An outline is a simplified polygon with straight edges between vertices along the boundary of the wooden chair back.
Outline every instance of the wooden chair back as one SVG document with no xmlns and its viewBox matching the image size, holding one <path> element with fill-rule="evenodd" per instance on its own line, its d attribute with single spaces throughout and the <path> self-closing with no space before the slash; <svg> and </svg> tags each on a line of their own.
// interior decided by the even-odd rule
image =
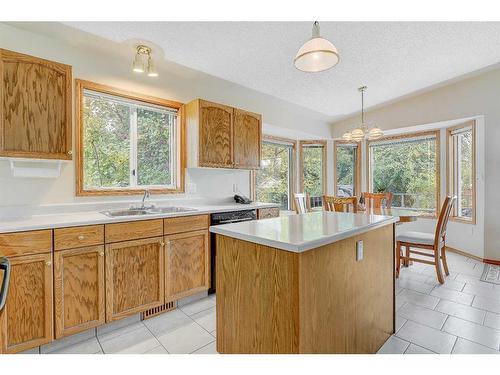
<svg viewBox="0 0 500 375">
<path fill-rule="evenodd" d="M 309 195 L 308 193 L 295 193 L 294 196 L 294 204 L 296 213 L 299 214 L 306 213 L 310 211 L 311 209 Z"/>
<path fill-rule="evenodd" d="M 323 195 L 323 206 L 325 211 L 346 212 L 350 212 L 357 213 L 357 201 L 358 203 L 357 197 L 339 197 Z"/>
<path fill-rule="evenodd" d="M 438 222 L 436 227 L 435 238 L 435 246 L 438 246 L 440 242 L 444 241 L 446 234 L 447 225 L 449 220 L 450 215 L 454 204 L 455 204 L 457 198 L 456 196 L 450 197 L 452 196 L 446 196 L 445 200 L 441 209 Z"/>
<path fill-rule="evenodd" d="M 367 210 L 372 209 L 380 209 L 382 206 L 382 201 L 386 201 L 385 202 L 386 207 L 391 207 L 392 203 L 393 196 L 392 192 L 374 193 L 365 192 L 363 194 L 365 201 L 365 203 Z"/>
</svg>

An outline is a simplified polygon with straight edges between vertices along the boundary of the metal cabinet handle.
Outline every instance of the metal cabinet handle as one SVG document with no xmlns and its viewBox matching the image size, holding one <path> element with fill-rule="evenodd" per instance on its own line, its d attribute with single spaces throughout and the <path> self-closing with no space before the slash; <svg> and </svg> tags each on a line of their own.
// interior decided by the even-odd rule
<svg viewBox="0 0 500 375">
<path fill-rule="evenodd" d="M 99 255 L 99 256 L 103 257 L 104 256 L 104 252 L 100 252 Z"/>
<path fill-rule="evenodd" d="M 80 240 L 84 240 L 85 238 L 85 236 L 83 235 L 79 235 L 78 238 Z"/>
<path fill-rule="evenodd" d="M 6 258 L 0 258 L 0 269 L 4 270 L 3 274 L 3 278 L 0 290 L 0 311 L 2 310 L 5 305 L 7 298 L 9 283 L 10 277 L 11 265 L 8 259 Z"/>
<path fill-rule="evenodd" d="M 68 155 L 72 155 L 73 154 L 72 150 L 69 150 L 67 153 Z"/>
<path fill-rule="evenodd" d="M 52 262 L 51 261 L 47 261 L 46 264 L 47 266 L 51 266 L 52 264 Z"/>
</svg>

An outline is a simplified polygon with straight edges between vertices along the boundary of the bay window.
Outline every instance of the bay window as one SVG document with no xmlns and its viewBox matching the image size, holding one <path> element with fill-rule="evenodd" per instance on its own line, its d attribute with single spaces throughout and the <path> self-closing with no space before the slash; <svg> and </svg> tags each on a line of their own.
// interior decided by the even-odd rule
<svg viewBox="0 0 500 375">
<path fill-rule="evenodd" d="M 280 204 L 280 208 L 284 210 L 292 210 L 294 177 L 295 153 L 295 142 L 291 140 L 266 137 L 262 143 L 261 169 L 257 170 L 255 178 L 255 192 L 257 201 L 261 202 L 274 203 Z"/>
<path fill-rule="evenodd" d="M 326 192 L 326 170 L 327 166 L 326 149 L 326 141 L 300 141 L 300 183 L 301 191 L 309 194 L 310 198 L 311 208 L 320 207 L 322 206 L 322 197 Z"/>
<path fill-rule="evenodd" d="M 392 207 L 409 208 L 422 211 L 435 216 L 439 208 L 439 132 L 431 132 L 390 137 L 375 141 L 368 141 L 368 178 L 369 190 L 373 192 L 393 192 Z"/>
<path fill-rule="evenodd" d="M 340 141 L 334 141 L 334 156 L 335 176 L 334 187 L 335 195 L 341 197 L 346 197 L 355 196 L 360 194 L 360 182 L 361 164 L 360 148 L 359 144 Z"/>
<path fill-rule="evenodd" d="M 471 222 L 475 222 L 475 124 L 470 122 L 459 126 L 451 128 L 447 130 L 447 142 L 448 158 L 447 162 L 448 188 L 448 194 L 457 196 L 457 202 L 452 213 L 452 219 L 457 219 L 462 221 Z"/>
</svg>

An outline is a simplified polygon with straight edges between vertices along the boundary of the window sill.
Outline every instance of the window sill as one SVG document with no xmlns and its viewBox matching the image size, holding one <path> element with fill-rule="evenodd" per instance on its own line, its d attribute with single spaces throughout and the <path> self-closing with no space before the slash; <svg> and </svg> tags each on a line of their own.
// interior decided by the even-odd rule
<svg viewBox="0 0 500 375">
<path fill-rule="evenodd" d="M 79 190 L 76 192 L 76 196 L 108 196 L 131 195 L 139 195 L 143 194 L 146 189 L 152 194 L 180 194 L 185 192 L 184 188 L 174 189 L 160 188 L 154 189 L 146 187 L 142 189 L 125 189 L 91 190 Z"/>
<path fill-rule="evenodd" d="M 469 224 L 474 225 L 476 224 L 475 219 L 476 218 L 468 219 L 467 219 L 459 217 L 450 217 L 450 219 L 448 220 L 455 222 L 465 224 Z"/>
</svg>

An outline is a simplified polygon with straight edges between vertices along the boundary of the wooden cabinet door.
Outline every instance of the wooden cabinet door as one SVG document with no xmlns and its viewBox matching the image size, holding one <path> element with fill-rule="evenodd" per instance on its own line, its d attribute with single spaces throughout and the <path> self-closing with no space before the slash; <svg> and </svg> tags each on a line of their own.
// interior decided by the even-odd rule
<svg viewBox="0 0 500 375">
<path fill-rule="evenodd" d="M 70 66 L 10 51 L 0 49 L 0 73 L 1 77 L 0 92 L 0 156 L 60 159 L 71 159 L 71 151 L 72 143 L 71 130 L 72 126 L 71 119 L 72 78 Z"/>
<path fill-rule="evenodd" d="M 56 339 L 69 335 L 74 334 L 105 323 L 105 298 L 104 251 L 104 245 L 58 251 L 54 253 L 54 284 L 55 306 L 55 325 Z"/>
<path fill-rule="evenodd" d="M 148 239 L 120 242 L 106 245 L 105 253 L 106 269 L 106 321 L 110 322 L 148 309 L 163 304 L 164 300 L 164 249 L 162 236 Z"/>
<path fill-rule="evenodd" d="M 234 108 L 201 100 L 199 102 L 199 167 L 222 167 L 231 168 L 233 165 L 232 155 L 233 125 L 233 109 Z"/>
<path fill-rule="evenodd" d="M 166 250 L 165 259 L 165 302 L 176 300 L 202 291 L 208 290 L 210 283 L 210 264 L 209 241 L 209 232 L 205 230 L 170 235 L 165 237 Z"/>
<path fill-rule="evenodd" d="M 48 343 L 53 340 L 53 314 L 52 253 L 32 255 L 10 258 L 11 266 L 12 264 L 8 296 L 6 304 L 0 315 L 0 352 L 7 353 L 15 353 Z"/>
<path fill-rule="evenodd" d="M 256 169 L 260 168 L 261 148 L 261 115 L 248 112 L 238 109 L 234 109 L 234 125 L 233 129 L 234 135 L 234 166 L 237 168 Z"/>
</svg>

